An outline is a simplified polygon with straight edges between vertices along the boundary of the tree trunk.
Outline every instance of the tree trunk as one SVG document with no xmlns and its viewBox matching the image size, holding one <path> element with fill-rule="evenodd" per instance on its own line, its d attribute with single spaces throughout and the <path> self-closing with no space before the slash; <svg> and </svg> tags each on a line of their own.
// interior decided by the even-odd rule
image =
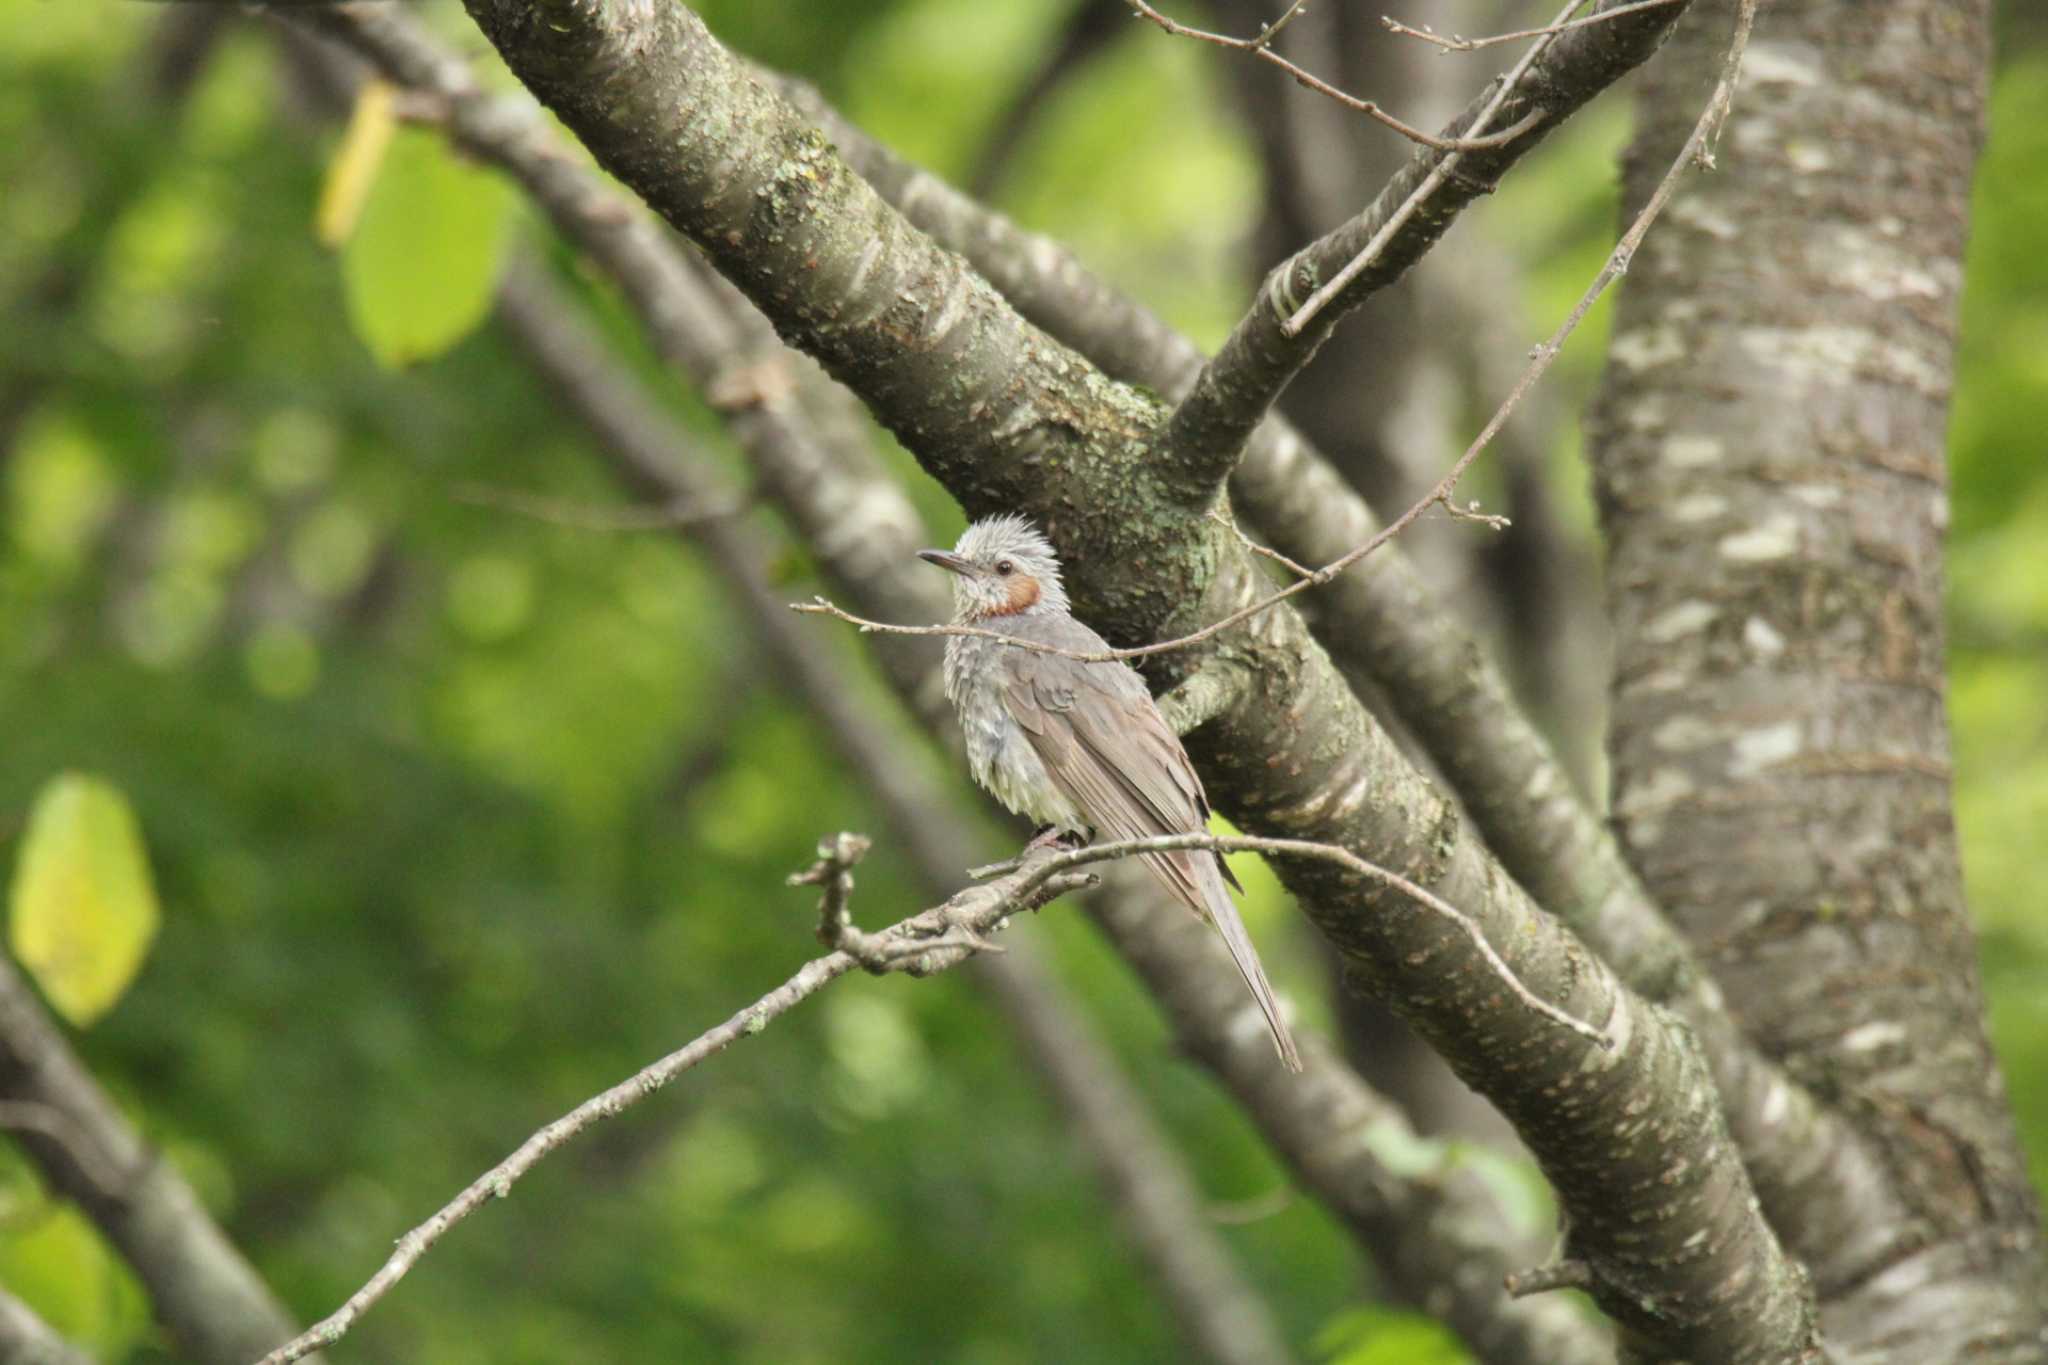
<svg viewBox="0 0 2048 1365">
<path fill-rule="evenodd" d="M 2041 1359 L 2042 1305 L 2034 1200 L 1987 1037 L 1956 846 L 1944 696 L 1941 551 L 1946 514 L 1944 444 L 1971 169 L 1981 136 L 1988 60 L 1988 5 L 1981 0 L 1821 1 L 1764 7 L 1714 174 L 1691 177 L 1635 262 L 1622 295 L 1589 443 L 1609 550 L 1609 589 L 1616 650 L 1610 742 L 1617 826 L 1633 864 L 1698 947 L 1747 1033 L 1876 1145 L 1903 1216 L 1834 1237 L 1852 1211 L 1816 1209 L 1805 1225 L 1778 1229 L 1813 1270 L 1827 1336 L 1845 1360 Z M 1685 137 L 1725 42 L 1729 5 L 1690 14 L 1644 82 L 1624 184 L 1629 205 L 1643 201 Z"/>
</svg>

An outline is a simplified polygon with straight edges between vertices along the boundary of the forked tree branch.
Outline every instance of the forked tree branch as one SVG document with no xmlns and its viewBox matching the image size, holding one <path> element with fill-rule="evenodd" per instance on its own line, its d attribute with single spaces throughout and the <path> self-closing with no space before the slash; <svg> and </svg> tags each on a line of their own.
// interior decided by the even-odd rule
<svg viewBox="0 0 2048 1365">
<path fill-rule="evenodd" d="M 1350 222 L 1303 248 L 1268 274 L 1253 305 L 1189 388 L 1155 443 L 1175 489 L 1193 505 L 1206 505 L 1241 458 L 1246 443 L 1292 378 L 1307 364 L 1343 315 L 1400 275 L 1431 248 L 1466 206 L 1482 195 L 1542 138 L 1654 51 L 1686 6 L 1678 2 L 1589 27 L 1543 32 L 1506 78 L 1473 101 L 1449 126 L 1454 135 L 1497 126 L 1527 126 L 1505 145 L 1440 152 L 1423 148 L 1366 209 Z M 1559 21 L 1580 6 L 1573 0 Z"/>
</svg>

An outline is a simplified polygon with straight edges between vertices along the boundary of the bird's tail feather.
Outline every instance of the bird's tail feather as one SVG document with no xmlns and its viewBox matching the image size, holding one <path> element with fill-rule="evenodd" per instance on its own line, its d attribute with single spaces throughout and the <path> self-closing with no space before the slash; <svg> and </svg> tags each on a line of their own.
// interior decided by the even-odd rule
<svg viewBox="0 0 2048 1365">
<path fill-rule="evenodd" d="M 1269 1027 L 1281 1061 L 1290 1071 L 1301 1072 L 1303 1064 L 1258 954 L 1224 882 L 1218 858 L 1204 851 L 1149 856 L 1145 860 L 1162 882 L 1216 927 Z"/>
</svg>

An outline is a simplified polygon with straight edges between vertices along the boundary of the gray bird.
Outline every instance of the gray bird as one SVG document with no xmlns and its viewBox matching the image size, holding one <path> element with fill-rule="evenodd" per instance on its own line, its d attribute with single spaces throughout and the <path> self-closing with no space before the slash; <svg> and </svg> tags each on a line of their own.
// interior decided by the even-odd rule
<svg viewBox="0 0 2048 1365">
<path fill-rule="evenodd" d="M 1137 673 L 1121 662 L 1083 662 L 984 638 L 952 636 L 943 656 L 945 689 L 960 715 L 973 777 L 1009 809 L 1057 832 L 1122 840 L 1206 830 L 1209 808 L 1198 775 Z M 920 557 L 955 574 L 956 622 L 1082 654 L 1110 648 L 1097 633 L 1071 616 L 1054 549 L 1026 518 L 1000 515 L 977 522 L 964 532 L 953 551 L 924 550 Z M 1220 856 L 1204 849 L 1139 855 L 1150 872 L 1180 901 L 1216 926 L 1271 1029 L 1280 1056 L 1290 1070 L 1301 1070 L 1299 1057 L 1252 942 L 1224 884 L 1237 885 Z"/>
</svg>

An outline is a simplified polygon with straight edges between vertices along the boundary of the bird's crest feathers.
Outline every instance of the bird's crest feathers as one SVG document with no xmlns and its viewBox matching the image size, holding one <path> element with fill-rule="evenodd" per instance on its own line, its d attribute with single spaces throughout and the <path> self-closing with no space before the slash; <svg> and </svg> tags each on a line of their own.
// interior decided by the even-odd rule
<svg viewBox="0 0 2048 1365">
<path fill-rule="evenodd" d="M 1031 611 L 1068 612 L 1069 604 L 1063 588 L 1059 560 L 1050 542 L 1028 518 L 1014 513 L 985 518 L 968 526 L 955 545 L 954 554 L 970 562 L 978 572 L 956 580 L 956 600 L 967 618 L 984 618 Z"/>
</svg>

